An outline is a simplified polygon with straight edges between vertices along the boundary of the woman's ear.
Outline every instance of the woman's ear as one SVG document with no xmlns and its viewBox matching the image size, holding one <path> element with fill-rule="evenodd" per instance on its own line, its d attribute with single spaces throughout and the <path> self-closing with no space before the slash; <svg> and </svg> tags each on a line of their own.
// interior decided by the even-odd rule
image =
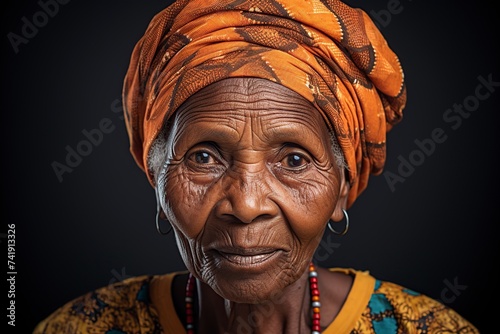
<svg viewBox="0 0 500 334">
<path fill-rule="evenodd" d="M 331 220 L 335 222 L 339 222 L 343 220 L 344 216 L 343 209 L 346 209 L 347 201 L 350 188 L 349 182 L 347 180 L 345 174 L 346 176 L 346 172 L 347 171 L 343 170 L 340 179 L 341 179 L 339 192 L 339 196 L 333 213 L 332 212 Z"/>
</svg>

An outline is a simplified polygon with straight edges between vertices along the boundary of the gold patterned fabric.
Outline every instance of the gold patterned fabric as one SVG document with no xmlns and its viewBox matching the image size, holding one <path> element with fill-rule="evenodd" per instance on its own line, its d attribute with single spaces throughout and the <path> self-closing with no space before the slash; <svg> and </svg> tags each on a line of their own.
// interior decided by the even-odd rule
<svg viewBox="0 0 500 334">
<path fill-rule="evenodd" d="M 338 0 L 216 0 L 179 0 L 156 15 L 133 50 L 123 89 L 124 112 L 130 141 L 131 152 L 139 166 L 145 171 L 150 182 L 154 186 L 151 172 L 147 170 L 148 153 L 153 142 L 165 123 L 185 100 L 201 89 L 217 81 L 232 77 L 255 77 L 273 81 L 291 89 L 310 101 L 322 115 L 329 128 L 334 131 L 346 159 L 351 187 L 347 207 L 351 206 L 357 197 L 366 187 L 370 174 L 379 174 L 382 170 L 386 155 L 386 132 L 401 119 L 406 100 L 406 91 L 400 62 L 370 18 L 364 11 L 350 7 Z"/>
<path fill-rule="evenodd" d="M 171 284 L 174 277 L 183 273 L 173 273 L 165 275 L 136 277 L 96 290 L 67 303 L 41 322 L 32 334 L 90 333 L 123 334 L 184 334 L 185 330 L 175 311 L 171 293 Z M 476 334 L 480 332 L 472 324 L 448 307 L 426 296 L 392 283 L 377 280 L 367 273 L 350 269 L 330 269 L 334 271 L 340 271 L 354 276 L 353 286 L 340 312 L 329 326 L 323 330 L 322 334 L 408 334 L 459 333 Z M 159 320 L 159 314 L 167 314 L 163 319 Z M 158 301 L 154 305 L 153 300 Z"/>
<path fill-rule="evenodd" d="M 150 307 L 149 288 L 149 277 L 136 277 L 90 292 L 68 303 L 57 310 L 50 316 L 39 324 L 33 332 L 35 334 L 47 333 L 60 334 L 98 334 L 149 333 L 162 333 L 155 310 Z"/>
</svg>

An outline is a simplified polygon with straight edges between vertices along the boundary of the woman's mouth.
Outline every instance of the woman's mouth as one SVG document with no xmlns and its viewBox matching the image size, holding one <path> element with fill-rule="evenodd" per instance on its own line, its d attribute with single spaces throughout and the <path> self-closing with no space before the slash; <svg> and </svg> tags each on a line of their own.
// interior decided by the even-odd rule
<svg viewBox="0 0 500 334">
<path fill-rule="evenodd" d="M 212 249 L 212 254 L 222 262 L 224 262 L 229 265 L 245 267 L 255 267 L 261 265 L 278 257 L 284 250 L 274 247 L 252 247 L 246 248 L 244 247 L 224 246 L 222 247 L 216 247 Z"/>
<path fill-rule="evenodd" d="M 259 264 L 268 260 L 275 256 L 280 251 L 276 249 L 247 249 L 243 250 L 239 249 L 237 250 L 218 250 L 217 252 L 224 258 L 228 261 L 235 264 L 245 266 L 249 266 Z"/>
</svg>

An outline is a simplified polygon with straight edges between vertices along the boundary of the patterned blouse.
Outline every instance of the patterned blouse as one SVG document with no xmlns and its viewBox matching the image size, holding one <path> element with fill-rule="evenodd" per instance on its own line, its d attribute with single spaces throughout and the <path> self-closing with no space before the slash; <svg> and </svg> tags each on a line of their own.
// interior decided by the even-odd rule
<svg viewBox="0 0 500 334">
<path fill-rule="evenodd" d="M 164 275 L 134 277 L 90 292 L 67 303 L 37 325 L 33 334 L 87 333 L 126 334 L 181 334 L 186 332 L 175 310 L 170 290 L 173 278 L 181 272 Z M 348 269 L 329 269 L 353 275 L 354 279 L 349 295 L 336 318 L 323 332 L 323 334 L 356 333 L 370 334 L 405 333 L 480 333 L 473 325 L 450 308 L 426 296 L 392 283 L 378 280 L 365 272 Z M 160 319 L 159 314 L 171 315 Z"/>
</svg>

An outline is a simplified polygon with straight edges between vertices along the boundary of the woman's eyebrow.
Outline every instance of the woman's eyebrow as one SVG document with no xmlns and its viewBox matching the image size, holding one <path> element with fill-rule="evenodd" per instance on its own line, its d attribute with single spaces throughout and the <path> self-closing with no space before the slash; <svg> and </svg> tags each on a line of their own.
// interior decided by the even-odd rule
<svg viewBox="0 0 500 334">
<path fill-rule="evenodd" d="M 240 139 L 240 135 L 237 130 L 227 125 L 221 124 L 204 124 L 201 123 L 197 124 L 191 124 L 186 127 L 185 131 L 179 134 L 179 138 L 183 138 L 187 136 L 188 141 L 211 141 L 217 143 L 223 143 L 238 142 Z"/>
<path fill-rule="evenodd" d="M 284 121 L 280 122 L 276 121 L 277 122 L 270 122 L 269 124 L 265 124 L 265 132 L 272 135 L 267 138 L 270 138 L 286 142 L 291 141 L 301 141 L 308 142 L 315 139 L 321 140 L 321 135 L 317 130 L 312 124 L 308 125 L 297 122 Z"/>
</svg>

